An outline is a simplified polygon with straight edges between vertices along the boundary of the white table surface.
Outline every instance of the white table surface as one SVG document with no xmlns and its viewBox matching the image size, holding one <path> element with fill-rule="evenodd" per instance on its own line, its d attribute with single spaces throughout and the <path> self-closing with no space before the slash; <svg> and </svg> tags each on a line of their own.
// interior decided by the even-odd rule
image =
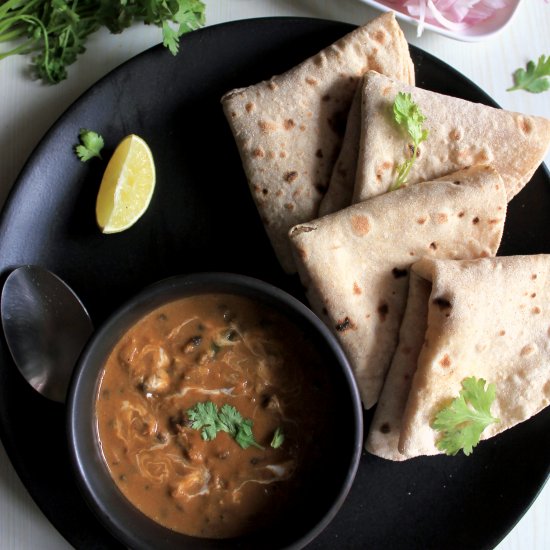
<svg viewBox="0 0 550 550">
<path fill-rule="evenodd" d="M 0 206 L 2 205 L 24 162 L 47 129 L 74 100 L 100 77 L 127 59 L 160 41 L 159 30 L 139 25 L 117 36 L 100 31 L 90 39 L 87 53 L 70 69 L 68 81 L 49 87 L 30 80 L 26 74 L 27 60 L 20 56 L 0 61 Z M 505 91 L 511 84 L 511 73 L 531 59 L 537 59 L 542 53 L 550 55 L 550 4 L 542 0 L 523 0 L 512 23 L 498 35 L 482 43 L 463 43 L 429 32 L 417 39 L 414 27 L 402 24 L 409 42 L 433 54 L 459 70 L 492 96 L 503 108 L 550 118 L 550 92 L 534 95 L 522 91 L 511 93 Z M 0 445 L 0 549 L 6 550 L 39 549 L 43 550 L 71 548 L 68 544 L 41 513 L 17 477 L 4 449 Z M 294 15 L 338 20 L 358 24 L 368 21 L 379 13 L 357 0 L 205 0 L 207 5 L 207 24 L 212 25 L 226 21 L 256 17 Z M 498 550 L 541 550 L 550 548 L 550 484 L 547 484 L 529 510 L 503 541 L 497 546 Z M 550 155 L 545 160 L 549 165 Z"/>
</svg>

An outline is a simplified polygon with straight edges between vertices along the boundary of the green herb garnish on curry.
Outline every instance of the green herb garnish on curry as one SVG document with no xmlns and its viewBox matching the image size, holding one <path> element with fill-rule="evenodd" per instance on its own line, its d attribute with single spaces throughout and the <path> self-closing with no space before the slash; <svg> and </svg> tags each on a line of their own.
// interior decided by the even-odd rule
<svg viewBox="0 0 550 550">
<path fill-rule="evenodd" d="M 216 404 L 211 401 L 206 402 L 200 403 L 186 412 L 191 422 L 191 427 L 197 430 L 201 430 L 201 435 L 204 440 L 213 440 L 220 431 L 230 434 L 243 449 L 253 446 L 262 449 L 264 448 L 255 441 L 252 431 L 253 422 L 249 419 L 244 419 L 234 406 L 224 404 L 219 411 Z"/>
</svg>

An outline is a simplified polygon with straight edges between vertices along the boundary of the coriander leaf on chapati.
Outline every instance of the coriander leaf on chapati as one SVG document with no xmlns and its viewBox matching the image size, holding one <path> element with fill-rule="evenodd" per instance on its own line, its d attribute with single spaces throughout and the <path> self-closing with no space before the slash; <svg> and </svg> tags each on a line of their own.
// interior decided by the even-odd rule
<svg viewBox="0 0 550 550">
<path fill-rule="evenodd" d="M 462 381 L 462 389 L 458 397 L 454 399 L 452 403 L 438 412 L 432 424 L 432 428 L 440 432 L 442 436 L 437 442 L 437 448 L 449 455 L 456 455 L 461 449 L 467 457 L 472 453 L 473 449 L 479 442 L 481 434 L 486 427 L 495 422 L 500 422 L 497 418 L 493 417 L 490 411 L 492 403 L 495 399 L 496 387 L 493 383 L 486 385 L 486 380 L 469 377 Z"/>
</svg>

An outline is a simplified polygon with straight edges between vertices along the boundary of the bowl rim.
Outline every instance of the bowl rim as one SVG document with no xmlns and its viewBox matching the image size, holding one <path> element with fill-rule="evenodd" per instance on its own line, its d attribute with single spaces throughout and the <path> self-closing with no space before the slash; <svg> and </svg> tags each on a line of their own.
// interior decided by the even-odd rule
<svg viewBox="0 0 550 550">
<path fill-rule="evenodd" d="M 226 272 L 201 272 L 172 276 L 156 282 L 144 288 L 115 310 L 92 335 L 82 352 L 75 368 L 68 391 L 66 428 L 71 466 L 79 489 L 89 507 L 104 526 L 119 540 L 135 548 L 151 548 L 141 534 L 136 533 L 136 526 L 125 524 L 119 517 L 125 513 L 112 514 L 111 509 L 102 499 L 101 490 L 91 478 L 99 469 L 112 485 L 110 492 L 131 515 L 140 515 L 148 529 L 156 533 L 154 548 L 170 548 L 169 542 L 163 544 L 169 534 L 171 539 L 203 541 L 206 549 L 215 539 L 203 539 L 181 534 L 162 526 L 141 512 L 123 495 L 112 481 L 102 458 L 97 456 L 95 418 L 90 416 L 82 405 L 97 394 L 103 362 L 96 359 L 99 357 L 105 359 L 124 333 L 143 316 L 164 304 L 184 297 L 203 294 L 235 294 L 247 297 L 257 297 L 265 304 L 291 317 L 298 324 L 305 323 L 318 334 L 332 352 L 348 393 L 354 421 L 352 450 L 346 475 L 331 505 L 314 525 L 302 536 L 283 548 L 292 549 L 303 548 L 319 535 L 332 521 L 345 501 L 352 486 L 359 466 L 363 445 L 363 410 L 359 392 L 350 363 L 336 338 L 324 322 L 303 303 L 286 291 L 265 281 L 245 275 Z M 94 459 L 86 455 L 85 442 L 96 450 Z M 97 462 L 92 472 L 87 472 L 85 466 L 91 462 Z M 215 540 L 215 546 L 225 544 L 229 547 L 231 538 L 221 542 Z"/>
</svg>

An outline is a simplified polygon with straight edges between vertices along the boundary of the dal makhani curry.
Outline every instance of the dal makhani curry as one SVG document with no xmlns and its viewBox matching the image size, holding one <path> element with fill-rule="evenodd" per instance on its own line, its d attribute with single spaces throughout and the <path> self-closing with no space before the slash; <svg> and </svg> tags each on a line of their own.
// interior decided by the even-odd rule
<svg viewBox="0 0 550 550">
<path fill-rule="evenodd" d="M 217 538 L 238 536 L 261 527 L 287 506 L 319 465 L 327 440 L 318 431 L 330 429 L 329 381 L 320 356 L 314 345 L 299 328 L 276 312 L 246 298 L 222 294 L 210 294 L 178 300 L 153 311 L 130 329 L 114 348 L 104 369 L 96 404 L 98 434 L 106 464 L 114 481 L 124 495 L 142 512 L 164 526 L 189 535 Z"/>
</svg>

